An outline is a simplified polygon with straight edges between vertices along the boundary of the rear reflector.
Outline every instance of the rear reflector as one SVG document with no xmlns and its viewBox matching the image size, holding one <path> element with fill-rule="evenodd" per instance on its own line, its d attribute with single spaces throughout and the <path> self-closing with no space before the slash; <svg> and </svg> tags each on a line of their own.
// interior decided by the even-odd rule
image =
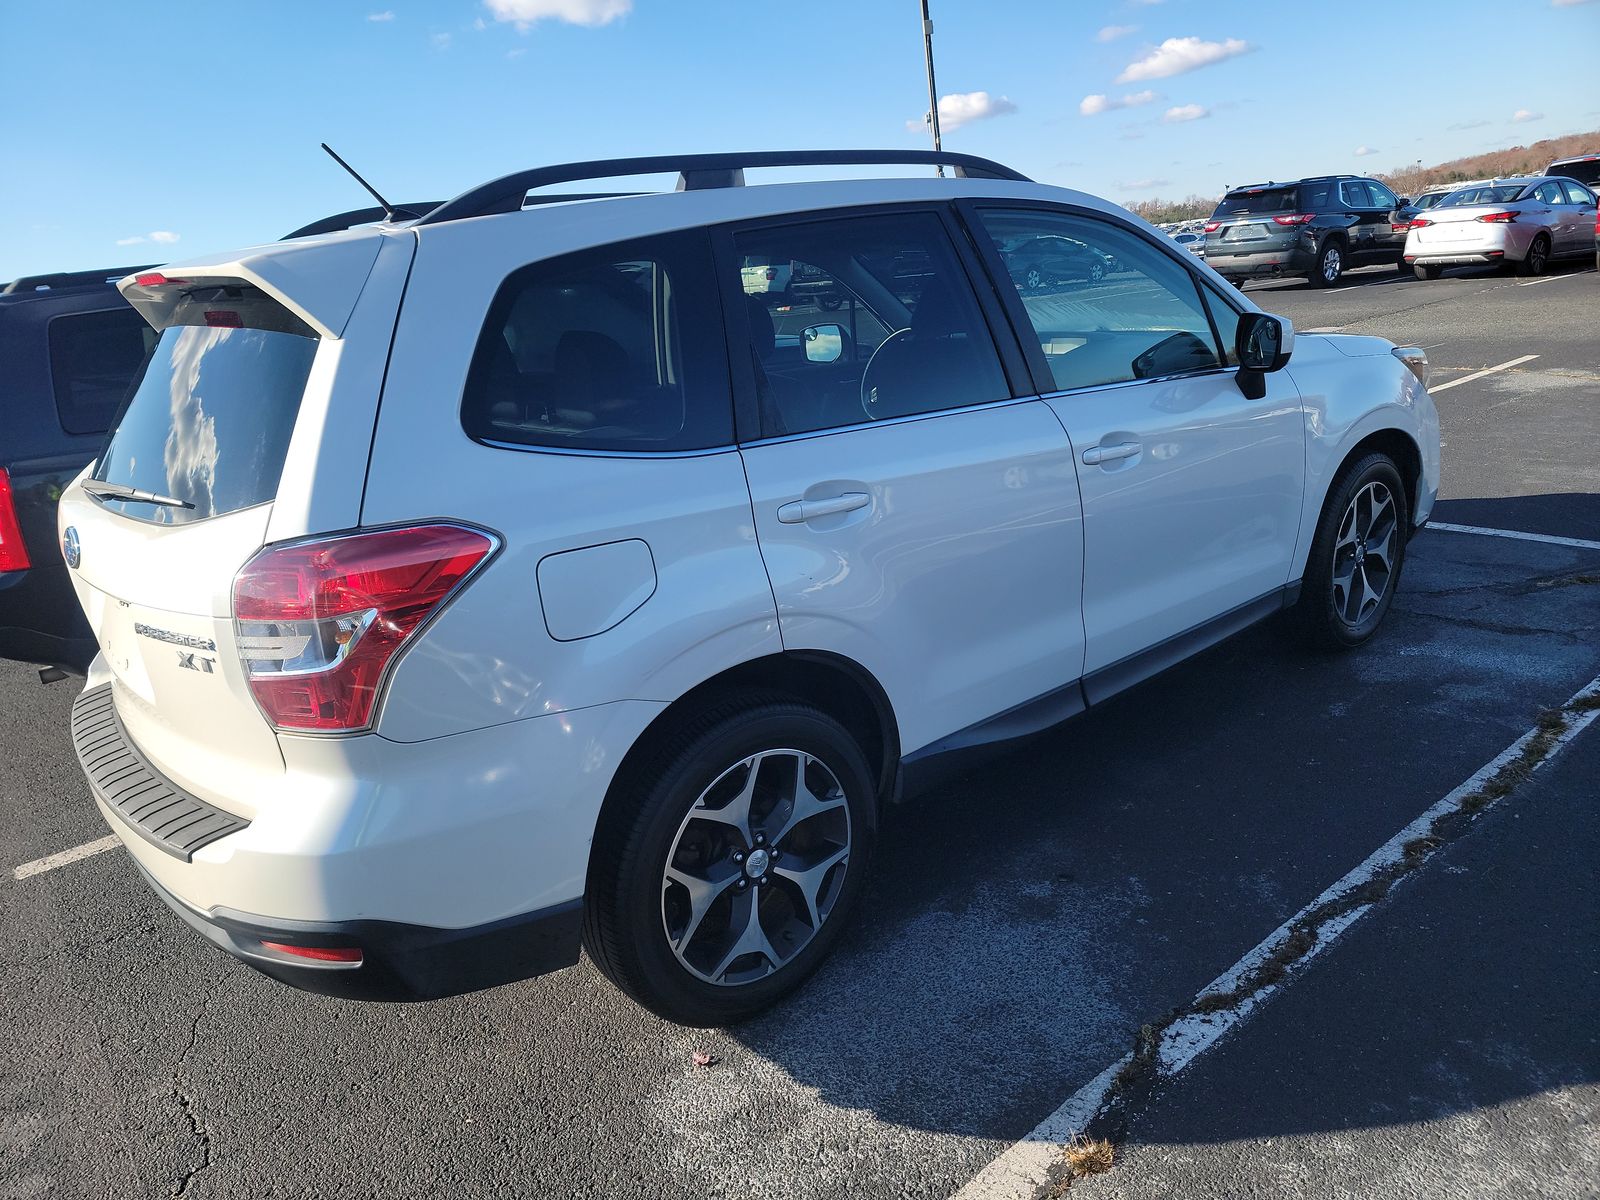
<svg viewBox="0 0 1600 1200">
<path fill-rule="evenodd" d="M 315 961 L 348 964 L 360 964 L 364 957 L 362 949 L 352 947 L 321 947 L 299 946 L 279 942 L 261 941 L 263 949 Z"/>
<path fill-rule="evenodd" d="M 455 525 L 428 525 L 375 531 L 263 549 L 243 567 L 234 580 L 233 601 L 238 653 L 255 700 L 268 720 L 281 730 L 339 733 L 360 731 L 370 724 L 385 672 L 402 646 L 491 553 L 496 543 L 485 533 Z"/>
<path fill-rule="evenodd" d="M 0 572 L 28 569 L 31 564 L 21 533 L 19 521 L 15 509 L 13 492 L 8 471 L 0 466 Z"/>
</svg>

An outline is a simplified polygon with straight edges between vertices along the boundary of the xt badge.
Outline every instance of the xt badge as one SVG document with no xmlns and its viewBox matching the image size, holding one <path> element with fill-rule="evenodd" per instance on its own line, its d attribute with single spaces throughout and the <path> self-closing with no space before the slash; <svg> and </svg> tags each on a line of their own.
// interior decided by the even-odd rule
<svg viewBox="0 0 1600 1200">
<path fill-rule="evenodd" d="M 214 673 L 214 660 L 206 658 L 199 657 L 193 652 L 178 651 L 178 661 L 180 669 L 187 669 L 209 674 Z"/>
</svg>

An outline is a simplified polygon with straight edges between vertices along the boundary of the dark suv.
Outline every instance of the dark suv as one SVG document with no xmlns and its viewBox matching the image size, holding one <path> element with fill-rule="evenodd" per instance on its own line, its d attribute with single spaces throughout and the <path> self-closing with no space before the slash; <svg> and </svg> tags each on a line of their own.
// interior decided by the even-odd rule
<svg viewBox="0 0 1600 1200">
<path fill-rule="evenodd" d="M 1600 185 L 1600 154 L 1592 153 L 1586 153 L 1555 160 L 1546 167 L 1543 175 L 1571 178 L 1593 190 Z"/>
<path fill-rule="evenodd" d="M 1250 185 L 1228 191 L 1205 226 L 1205 255 L 1207 263 L 1235 284 L 1260 276 L 1304 275 L 1315 288 L 1335 284 L 1347 268 L 1386 263 L 1401 269 L 1407 226 L 1399 211 L 1409 202 L 1375 180 L 1350 174 Z"/>
<path fill-rule="evenodd" d="M 0 289 L 0 361 L 5 364 L 5 397 L 0 406 L 0 656 L 83 669 L 95 653 L 95 643 L 74 596 L 56 539 L 56 502 L 63 488 L 96 453 L 156 334 L 112 286 L 113 281 L 143 268 L 117 268 L 21 278 Z"/>
</svg>

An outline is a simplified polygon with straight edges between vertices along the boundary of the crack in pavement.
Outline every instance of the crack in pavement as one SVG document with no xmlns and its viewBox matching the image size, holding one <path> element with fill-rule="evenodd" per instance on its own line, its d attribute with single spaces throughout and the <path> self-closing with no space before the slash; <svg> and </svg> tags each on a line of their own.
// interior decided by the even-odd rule
<svg viewBox="0 0 1600 1200">
<path fill-rule="evenodd" d="M 1534 771 L 1600 714 L 1600 680 L 1596 680 L 1560 707 L 1540 710 L 1536 725 L 1496 761 L 1498 766 L 1450 807 L 1434 816 L 1421 834 L 1403 842 L 1398 858 L 1374 870 L 1368 877 L 1294 917 L 1270 953 L 1247 970 L 1227 990 L 1209 990 L 1137 1031 L 1131 1052 L 1110 1072 L 1108 1083 L 1076 1139 L 1067 1146 L 1032 1194 L 1037 1200 L 1063 1196 L 1076 1180 L 1105 1169 L 1163 1079 L 1180 1071 L 1211 1043 L 1199 1044 L 1195 1029 L 1180 1026 L 1236 1022 L 1286 978 L 1363 914 L 1388 896 L 1393 886 L 1421 868 L 1438 850 L 1464 836 L 1482 813 L 1526 783 Z M 1093 1171 L 1081 1166 L 1083 1146 L 1106 1148 Z"/>
<path fill-rule="evenodd" d="M 177 1179 L 170 1196 L 185 1196 L 197 1176 L 209 1168 L 212 1160 L 210 1138 L 203 1121 L 197 1116 L 195 1099 L 182 1088 L 182 1074 L 197 1040 L 199 1027 L 207 1012 L 214 989 L 207 989 L 200 1007 L 194 1017 L 188 1039 L 174 1066 L 172 1081 L 171 1096 L 188 1124 L 190 1135 L 200 1148 L 200 1161 Z"/>
</svg>

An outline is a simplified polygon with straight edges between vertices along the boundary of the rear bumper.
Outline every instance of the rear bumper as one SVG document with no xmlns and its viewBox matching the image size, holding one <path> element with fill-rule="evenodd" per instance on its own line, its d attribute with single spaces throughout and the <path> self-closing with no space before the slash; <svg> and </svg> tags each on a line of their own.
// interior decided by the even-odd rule
<svg viewBox="0 0 1600 1200">
<path fill-rule="evenodd" d="M 1313 252 L 1297 244 L 1274 249 L 1242 254 L 1227 251 L 1207 245 L 1203 256 L 1208 264 L 1226 278 L 1245 278 L 1286 274 L 1291 275 L 1309 272 L 1314 264 Z"/>
<path fill-rule="evenodd" d="M 81 674 L 98 649 L 72 592 L 66 569 L 55 554 L 25 570 L 0 572 L 0 657 L 69 667 Z"/>
<path fill-rule="evenodd" d="M 1475 265 L 1495 264 L 1507 260 L 1510 256 L 1503 251 L 1482 251 L 1484 252 L 1430 253 L 1405 256 L 1405 262 L 1422 266 Z"/>
<path fill-rule="evenodd" d="M 181 901 L 138 864 L 150 888 L 190 927 L 233 956 L 274 979 L 303 990 L 342 998 L 373 1001 L 423 1001 L 492 987 L 571 966 L 578 961 L 581 940 L 582 900 L 577 900 L 473 928 L 443 929 L 381 921 L 289 922 L 218 908 L 205 913 Z M 360 949 L 360 964 L 301 962 L 270 944 Z"/>
</svg>

